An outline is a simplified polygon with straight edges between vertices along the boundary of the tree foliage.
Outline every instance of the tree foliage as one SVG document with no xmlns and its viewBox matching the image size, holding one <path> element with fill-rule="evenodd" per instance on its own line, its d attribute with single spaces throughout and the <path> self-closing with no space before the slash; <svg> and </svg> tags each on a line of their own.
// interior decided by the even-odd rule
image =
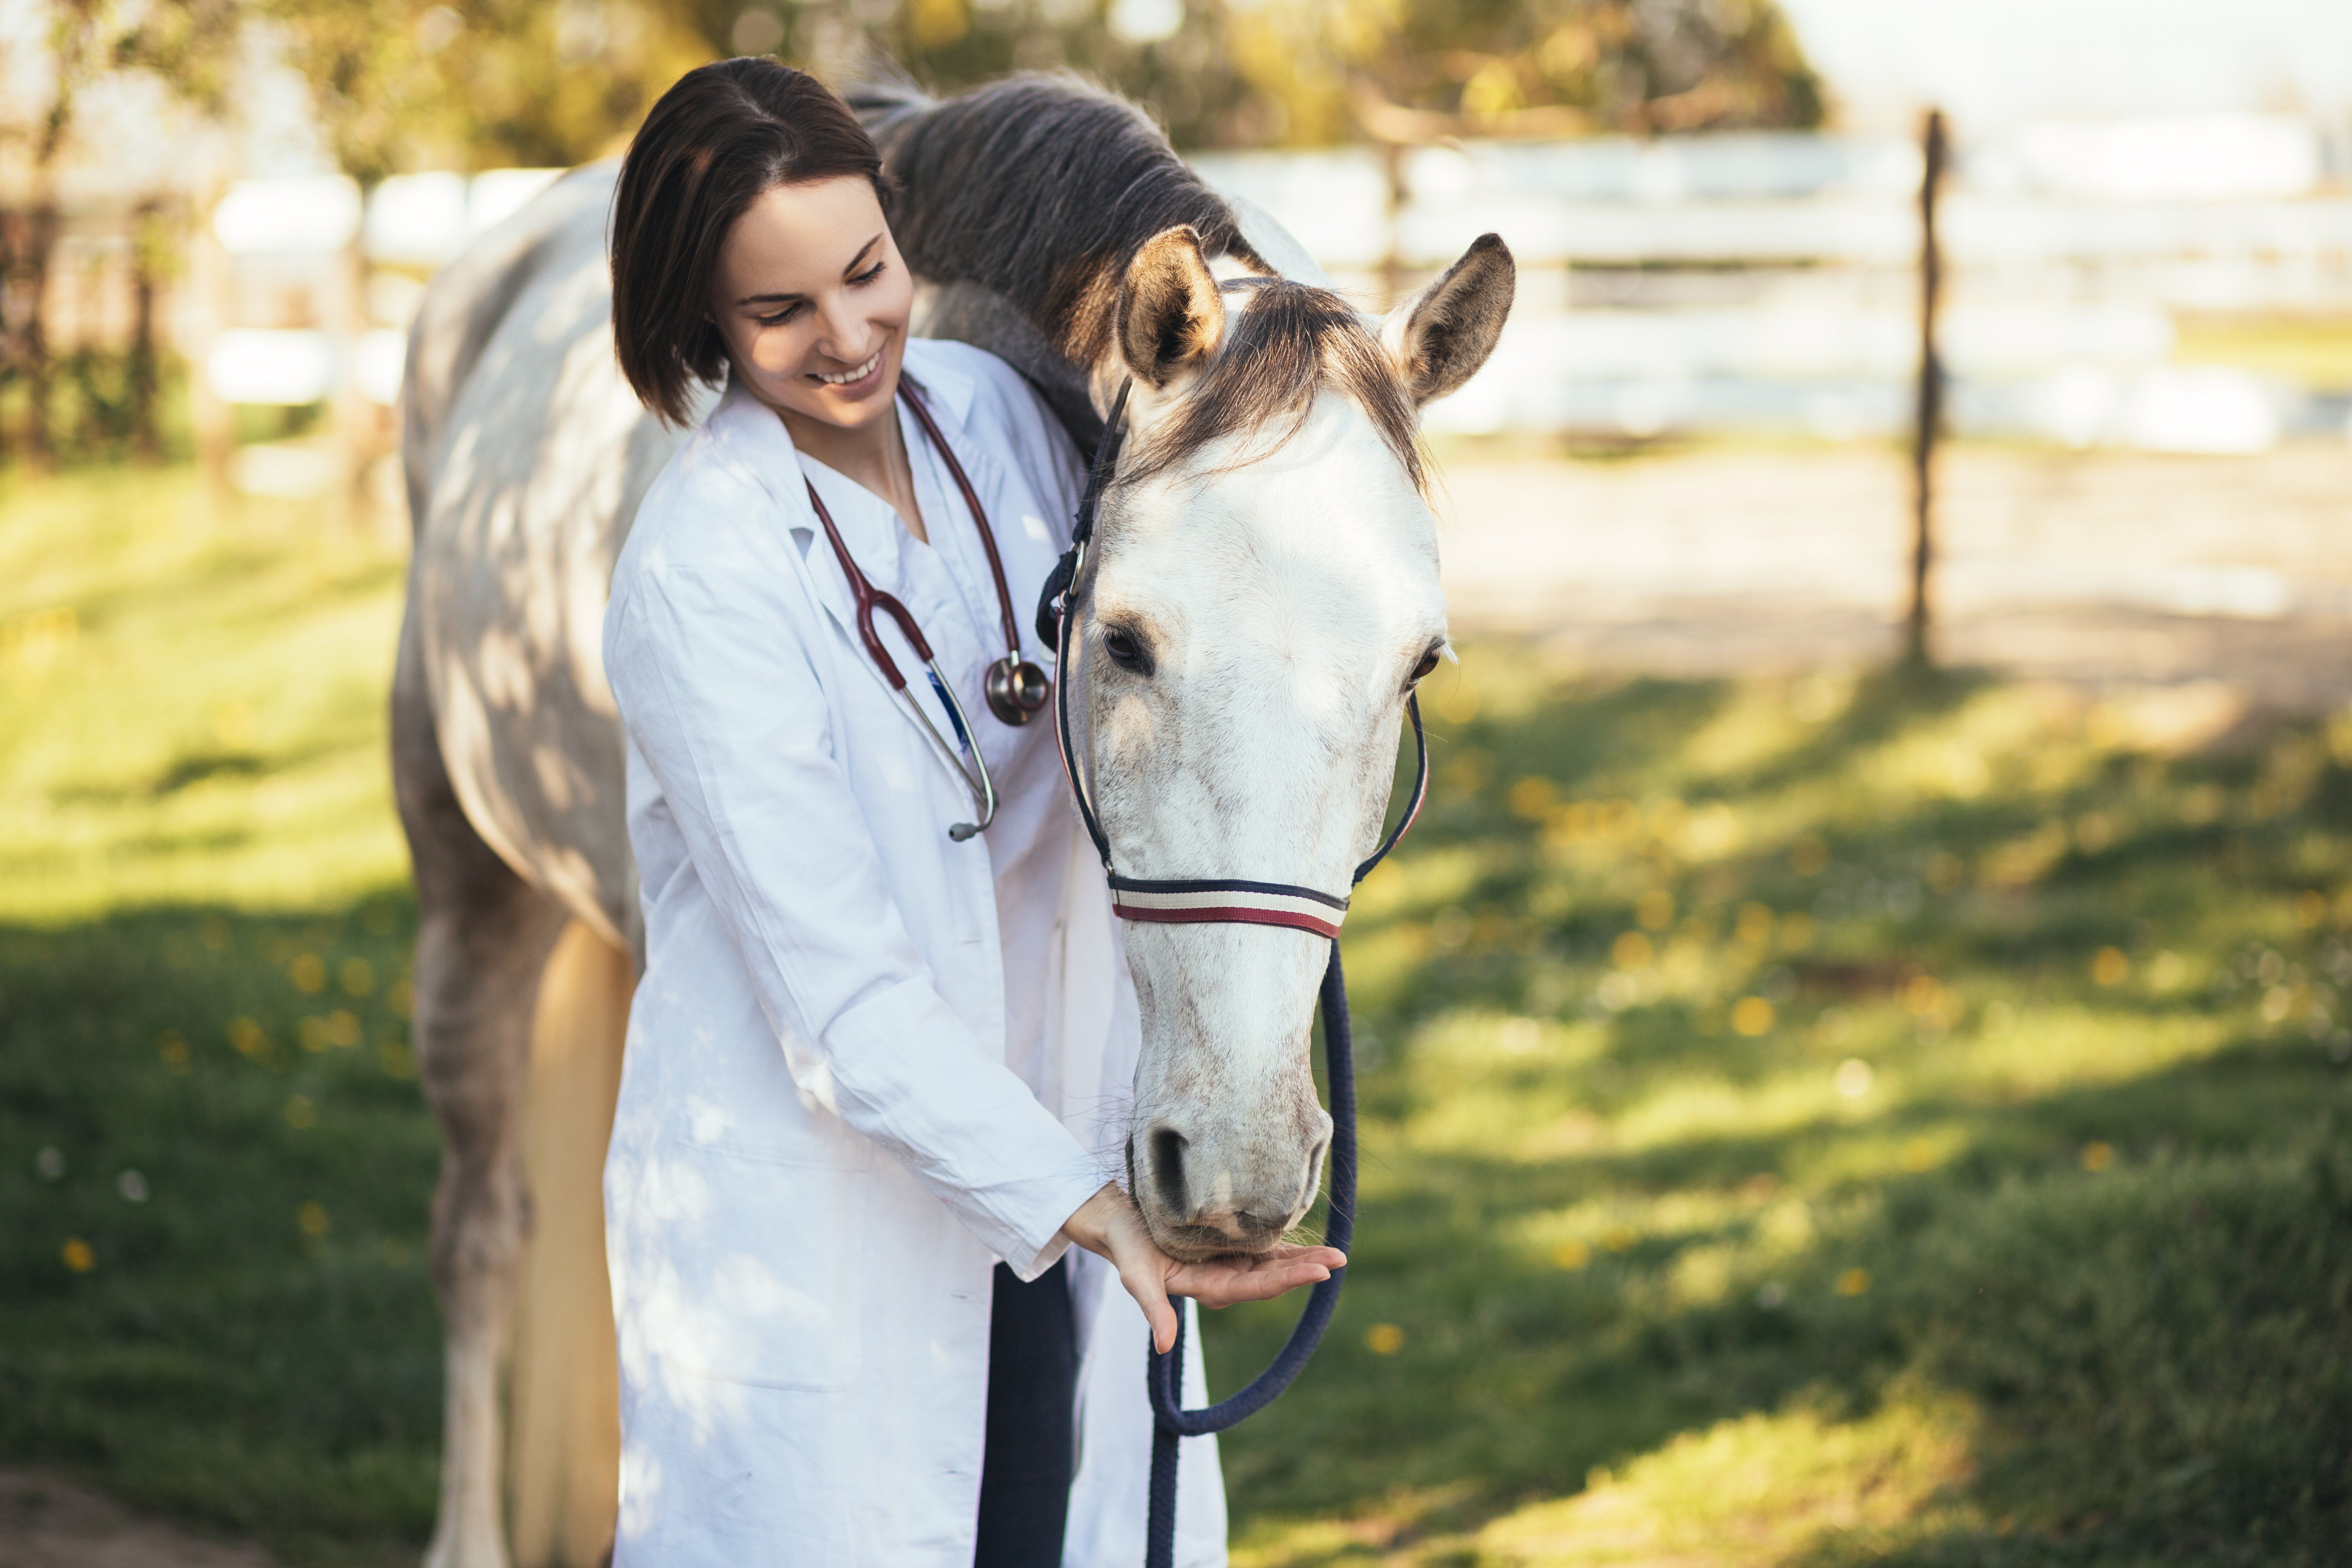
<svg viewBox="0 0 2352 1568">
<path fill-rule="evenodd" d="M 310 83 L 318 116 L 338 163 L 365 184 L 413 167 L 561 166 L 597 157 L 632 129 L 656 96 L 680 73 L 711 57 L 707 42 L 677 8 L 608 0 L 476 0 L 461 6 L 415 0 L 248 0 L 256 19 L 279 39 L 285 59 Z"/>
<path fill-rule="evenodd" d="M 712 47 L 730 53 L 777 47 L 789 58 L 838 70 L 863 37 L 938 86 L 957 86 L 1015 68 L 1075 66 L 1152 103 L 1181 146 L 1319 145 L 1360 137 L 1370 110 L 1391 104 L 1445 121 L 1444 128 L 1469 132 L 1560 134 L 1818 125 L 1824 112 L 1821 87 L 1774 0 L 867 0 L 798 5 L 784 0 L 700 0 L 695 13 Z"/>
<path fill-rule="evenodd" d="M 409 168 L 572 164 L 613 151 L 671 80 L 698 62 L 734 54 L 773 53 L 838 80 L 885 58 L 946 90 L 1018 68 L 1077 68 L 1148 101 L 1184 146 L 1316 145 L 1374 134 L 1659 132 L 1707 128 L 1816 125 L 1824 112 L 1820 87 L 1774 0 L 46 0 L 58 98 L 28 139 L 54 150 L 69 131 L 74 89 L 110 69 L 149 70 L 198 109 L 234 113 L 241 72 L 273 55 L 305 78 L 331 156 L 364 184 Z"/>
<path fill-rule="evenodd" d="M 610 152 L 679 72 L 709 58 L 770 52 L 838 79 L 882 58 L 898 61 L 929 86 L 949 89 L 1020 68 L 1077 68 L 1150 102 L 1181 146 L 1316 145 L 1360 137 L 1369 110 L 1401 105 L 1468 132 L 1562 134 L 1818 124 L 1823 112 L 1820 88 L 1774 0 L 479 0 L 460 5 L 411 0 L 243 0 L 283 41 L 286 58 L 311 82 L 337 159 L 364 182 L 406 167 L 571 163 Z"/>
</svg>

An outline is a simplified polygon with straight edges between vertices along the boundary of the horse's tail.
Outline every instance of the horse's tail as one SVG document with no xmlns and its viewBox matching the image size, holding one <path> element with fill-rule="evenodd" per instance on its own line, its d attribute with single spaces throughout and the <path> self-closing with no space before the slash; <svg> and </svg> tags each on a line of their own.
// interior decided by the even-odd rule
<svg viewBox="0 0 2352 1568">
<path fill-rule="evenodd" d="M 543 973 L 531 1037 L 524 1140 L 533 1225 L 509 1367 L 509 1468 L 514 1557 L 518 1568 L 582 1568 L 610 1560 L 619 1465 L 618 1367 L 604 1246 L 602 1171 L 614 1114 L 634 973 L 632 960 L 575 921 L 557 946 Z"/>
</svg>

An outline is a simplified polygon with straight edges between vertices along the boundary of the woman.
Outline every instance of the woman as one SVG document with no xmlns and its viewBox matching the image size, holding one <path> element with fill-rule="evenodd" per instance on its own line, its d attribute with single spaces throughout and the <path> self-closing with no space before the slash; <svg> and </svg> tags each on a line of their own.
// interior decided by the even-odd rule
<svg viewBox="0 0 2352 1568">
<path fill-rule="evenodd" d="M 848 110 L 813 79 L 768 60 L 735 59 L 692 71 L 657 103 L 625 160 L 612 222 L 614 324 L 620 365 L 646 406 L 673 425 L 690 421 L 698 383 L 726 389 L 646 496 L 614 574 L 604 663 L 628 736 L 628 808 L 647 937 L 606 1176 L 610 1254 L 623 1361 L 624 1462 L 618 1564 L 1051 1564 L 1137 1559 L 1149 1463 L 1141 1338 L 1172 1339 L 1171 1293 L 1222 1306 L 1318 1281 L 1344 1259 L 1331 1249 L 1289 1247 L 1251 1262 L 1181 1266 L 1158 1250 L 1110 1172 L 1118 1137 L 1098 1109 L 1122 1098 L 1136 1052 L 1136 1012 L 1098 868 L 1084 852 L 1041 701 L 1053 657 L 1021 630 L 1066 532 L 1082 474 L 1068 439 L 1015 372 L 968 345 L 909 341 L 912 284 L 890 237 L 879 156 Z M 1210 1450 L 1187 1463 L 1187 1562 L 1222 1561 L 1222 1502 Z"/>
</svg>

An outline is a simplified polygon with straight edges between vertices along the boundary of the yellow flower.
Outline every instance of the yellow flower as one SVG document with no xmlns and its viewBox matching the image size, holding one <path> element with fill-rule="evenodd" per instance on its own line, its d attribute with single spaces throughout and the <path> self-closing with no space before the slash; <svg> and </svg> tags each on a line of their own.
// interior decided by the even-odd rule
<svg viewBox="0 0 2352 1568">
<path fill-rule="evenodd" d="M 75 1237 L 68 1240 L 61 1249 L 62 1261 L 70 1271 L 78 1274 L 90 1272 L 96 1266 L 95 1253 L 89 1244 L 82 1238 Z"/>
<path fill-rule="evenodd" d="M 1372 1326 L 1366 1335 L 1366 1343 L 1374 1353 L 1385 1356 L 1396 1354 L 1404 1342 L 1404 1334 L 1402 1329 L 1393 1323 L 1381 1323 Z"/>
<path fill-rule="evenodd" d="M 1867 1293 L 1872 1285 L 1872 1276 L 1866 1268 L 1852 1268 L 1839 1275 L 1835 1287 L 1838 1294 L 1851 1298 Z"/>
<path fill-rule="evenodd" d="M 1731 1009 L 1730 1021 L 1734 1031 L 1744 1037 L 1759 1037 L 1769 1031 L 1773 1026 L 1775 1013 L 1771 1002 L 1760 996 L 1749 995 L 1740 999 Z"/>
</svg>

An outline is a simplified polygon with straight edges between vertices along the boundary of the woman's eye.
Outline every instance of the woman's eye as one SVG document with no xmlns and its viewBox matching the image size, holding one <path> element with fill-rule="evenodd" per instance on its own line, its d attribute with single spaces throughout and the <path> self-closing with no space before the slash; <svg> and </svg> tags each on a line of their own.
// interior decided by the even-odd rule
<svg viewBox="0 0 2352 1568">
<path fill-rule="evenodd" d="M 761 327 L 774 327 L 788 323 L 801 313 L 803 305 L 795 303 L 778 312 L 755 318 Z"/>
<path fill-rule="evenodd" d="M 1412 670 L 1409 683 L 1416 683 L 1424 679 L 1434 670 L 1441 656 L 1440 648 L 1431 647 L 1423 657 Z"/>
<path fill-rule="evenodd" d="M 1151 667 L 1150 660 L 1141 645 L 1130 633 L 1121 628 L 1111 628 L 1105 633 L 1104 646 L 1112 659 L 1123 668 L 1140 674 L 1150 674 Z"/>
<path fill-rule="evenodd" d="M 866 271 L 852 278 L 849 281 L 854 285 L 863 285 L 870 282 L 879 277 L 886 268 L 887 263 L 878 261 Z"/>
</svg>

